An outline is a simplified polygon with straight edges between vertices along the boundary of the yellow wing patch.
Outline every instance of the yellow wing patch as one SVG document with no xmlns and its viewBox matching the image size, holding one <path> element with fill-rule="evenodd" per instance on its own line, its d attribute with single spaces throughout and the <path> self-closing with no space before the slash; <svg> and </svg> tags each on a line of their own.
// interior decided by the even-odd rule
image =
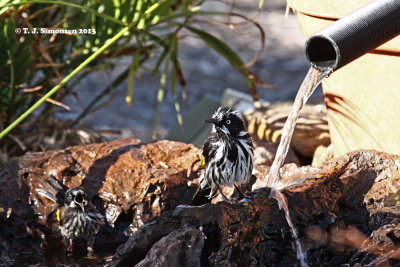
<svg viewBox="0 0 400 267">
<path fill-rule="evenodd" d="M 319 174 L 315 176 L 315 179 L 320 179 L 324 177 L 322 174 Z"/>
<path fill-rule="evenodd" d="M 58 217 L 56 217 L 58 222 L 60 222 L 60 209 L 57 209 L 56 216 Z"/>
<path fill-rule="evenodd" d="M 202 155 L 201 158 L 201 167 L 204 167 L 206 164 L 204 155 Z"/>
</svg>

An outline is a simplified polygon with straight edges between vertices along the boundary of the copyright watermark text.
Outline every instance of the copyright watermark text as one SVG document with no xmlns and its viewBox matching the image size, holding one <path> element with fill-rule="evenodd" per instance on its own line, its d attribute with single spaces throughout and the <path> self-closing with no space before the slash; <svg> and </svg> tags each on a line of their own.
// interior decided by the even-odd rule
<svg viewBox="0 0 400 267">
<path fill-rule="evenodd" d="M 68 35 L 85 34 L 89 34 L 93 35 L 97 33 L 95 29 L 58 29 L 38 28 L 16 28 L 15 31 L 16 34 L 64 34 Z"/>
</svg>

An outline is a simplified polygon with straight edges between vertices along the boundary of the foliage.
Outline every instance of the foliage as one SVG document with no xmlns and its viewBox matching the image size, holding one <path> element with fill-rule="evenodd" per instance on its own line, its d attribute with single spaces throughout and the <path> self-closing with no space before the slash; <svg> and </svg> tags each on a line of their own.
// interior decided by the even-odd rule
<svg viewBox="0 0 400 267">
<path fill-rule="evenodd" d="M 190 24 L 194 16 L 227 15 L 222 13 L 201 11 L 201 7 L 204 1 L 186 0 L 124 0 L 102 1 L 95 0 L 65 1 L 42 0 L 30 1 L 16 1 L 0 0 L 0 22 L 2 26 L 0 38 L 0 137 L 8 136 L 0 140 L 2 151 L 12 156 L 29 150 L 41 149 L 31 144 L 39 144 L 45 136 L 54 135 L 55 125 L 62 128 L 74 126 L 104 97 L 123 81 L 128 80 L 126 103 L 130 106 L 134 76 L 145 69 L 143 64 L 152 57 L 157 57 L 157 63 L 151 71 L 154 75 L 161 72 L 160 85 L 157 96 L 158 102 L 156 107 L 158 115 L 168 75 L 171 76 L 171 90 L 174 95 L 178 121 L 182 121 L 176 87 L 177 83 L 181 85 L 183 97 L 186 93 L 185 82 L 178 58 L 179 42 L 179 33 L 184 29 L 201 38 L 204 42 L 223 56 L 244 76 L 256 101 L 255 82 L 258 81 L 236 53 L 226 44 L 214 36 Z M 67 107 L 61 103 L 79 81 L 93 71 L 107 67 L 112 67 L 120 59 L 127 56 L 132 57 L 130 66 L 106 88 L 95 100 L 91 102 L 76 120 L 61 126 L 53 118 L 55 106 Z M 44 28 L 49 30 L 64 29 L 87 29 L 89 33 L 54 34 L 50 33 L 30 34 L 17 33 L 16 28 L 26 31 Z M 35 116 L 28 117 L 33 111 Z M 18 127 L 8 134 L 17 124 Z M 156 116 L 155 125 L 159 122 Z"/>
</svg>

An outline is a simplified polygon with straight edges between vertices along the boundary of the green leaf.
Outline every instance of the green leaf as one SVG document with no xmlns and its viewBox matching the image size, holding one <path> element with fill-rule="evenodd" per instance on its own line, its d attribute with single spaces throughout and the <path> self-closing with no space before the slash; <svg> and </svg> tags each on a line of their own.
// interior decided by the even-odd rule
<svg viewBox="0 0 400 267">
<path fill-rule="evenodd" d="M 175 67 L 173 69 L 172 67 L 171 80 L 171 91 L 173 95 L 176 95 L 176 91 L 177 79 L 177 75 Z"/>
<path fill-rule="evenodd" d="M 106 49 L 123 36 L 124 33 L 129 30 L 129 26 L 123 29 L 109 40 L 105 42 L 106 43 L 84 61 L 68 75 L 57 85 L 48 92 L 31 107 L 20 116 L 5 129 L 0 133 L 0 139 L 4 137 L 9 132 L 25 119 L 35 110 L 62 87 L 73 77 L 91 62 L 100 54 L 104 52 Z"/>
<path fill-rule="evenodd" d="M 155 78 L 154 77 L 158 72 L 161 65 L 168 53 L 169 47 L 165 47 L 163 51 L 158 60 L 151 74 L 151 78 Z"/>
</svg>

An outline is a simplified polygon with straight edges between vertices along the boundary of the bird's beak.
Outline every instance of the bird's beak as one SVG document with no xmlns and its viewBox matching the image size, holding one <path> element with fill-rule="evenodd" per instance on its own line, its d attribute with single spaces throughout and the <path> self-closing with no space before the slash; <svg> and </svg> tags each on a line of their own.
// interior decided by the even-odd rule
<svg viewBox="0 0 400 267">
<path fill-rule="evenodd" d="M 217 120 L 213 118 L 209 118 L 211 119 L 206 119 L 202 122 L 206 123 L 210 123 L 214 124 L 218 126 L 220 126 L 220 122 Z"/>
<path fill-rule="evenodd" d="M 85 211 L 84 208 L 84 198 L 82 202 L 76 201 L 76 199 L 74 199 L 74 202 L 81 207 L 82 211 L 84 212 Z"/>
</svg>

